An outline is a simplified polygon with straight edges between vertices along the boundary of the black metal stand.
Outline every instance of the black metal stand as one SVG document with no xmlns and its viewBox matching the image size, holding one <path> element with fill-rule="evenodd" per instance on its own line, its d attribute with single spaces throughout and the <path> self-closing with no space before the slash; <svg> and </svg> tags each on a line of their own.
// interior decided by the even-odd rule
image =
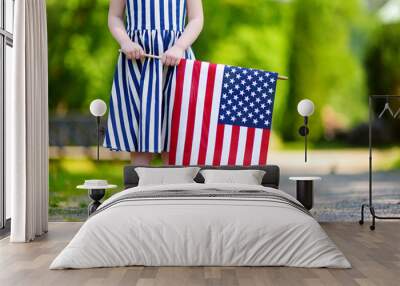
<svg viewBox="0 0 400 286">
<path fill-rule="evenodd" d="M 296 197 L 298 201 L 302 203 L 304 207 L 308 210 L 311 210 L 313 206 L 313 181 L 311 180 L 297 180 L 296 183 Z"/>
<path fill-rule="evenodd" d="M 299 134 L 304 137 L 304 148 L 305 162 L 307 162 L 307 137 L 309 133 L 308 122 L 308 118 L 306 115 L 304 118 L 304 125 L 299 128 Z"/>
<path fill-rule="evenodd" d="M 400 99 L 400 96 L 388 95 L 371 95 L 369 98 L 369 204 L 361 204 L 361 218 L 359 222 L 360 226 L 364 224 L 364 212 L 365 208 L 369 208 L 370 213 L 372 217 L 372 223 L 370 226 L 370 230 L 375 230 L 376 219 L 389 220 L 396 220 L 400 219 L 400 217 L 390 217 L 380 216 L 376 215 L 374 205 L 373 207 L 372 192 L 373 187 L 372 184 L 372 129 L 373 111 L 372 100 L 376 98 L 396 98 Z"/>
<path fill-rule="evenodd" d="M 305 162 L 307 162 L 307 136 L 309 132 L 308 129 L 307 124 L 308 126 L 308 118 L 306 115 L 304 118 L 305 134 L 304 136 L 305 140 Z"/>
<path fill-rule="evenodd" d="M 95 212 L 97 209 L 101 204 L 100 200 L 104 197 L 105 193 L 105 189 L 91 189 L 89 190 L 88 191 L 89 197 L 93 200 L 88 206 L 88 213 L 89 217 L 93 212 Z"/>
<path fill-rule="evenodd" d="M 102 127 L 101 124 L 101 118 L 100 116 L 96 116 L 97 132 L 97 161 L 101 160 L 100 159 L 99 148 L 100 148 L 101 140 L 105 134 L 106 128 Z"/>
<path fill-rule="evenodd" d="M 100 137 L 100 117 L 98 117 L 100 116 L 96 117 L 97 127 L 97 161 L 99 161 L 99 153 Z"/>
</svg>

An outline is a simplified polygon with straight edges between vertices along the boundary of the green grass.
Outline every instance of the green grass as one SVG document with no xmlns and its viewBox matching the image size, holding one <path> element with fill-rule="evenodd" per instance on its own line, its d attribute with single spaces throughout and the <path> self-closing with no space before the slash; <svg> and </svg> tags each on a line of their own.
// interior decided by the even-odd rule
<svg viewBox="0 0 400 286">
<path fill-rule="evenodd" d="M 82 202 L 81 197 L 87 197 L 87 191 L 76 189 L 77 185 L 83 184 L 85 179 L 103 179 L 108 180 L 109 183 L 118 185 L 118 188 L 107 192 L 106 196 L 108 196 L 123 189 L 123 167 L 128 164 L 128 162 L 120 161 L 101 161 L 99 162 L 87 159 L 64 159 L 60 160 L 50 160 L 49 174 L 50 192 L 50 207 L 86 207 L 88 203 Z"/>
<path fill-rule="evenodd" d="M 119 187 L 112 189 L 106 191 L 105 199 L 118 192 L 123 191 L 123 170 L 124 166 L 128 165 L 130 161 L 111 161 L 103 160 L 99 162 L 97 161 L 85 158 L 79 159 L 74 159 L 64 158 L 62 159 L 51 159 L 49 163 L 49 212 L 50 220 L 79 221 L 84 220 L 87 216 L 87 206 L 91 202 L 86 190 L 75 189 L 77 185 L 83 184 L 85 180 L 92 179 L 102 179 L 106 180 L 111 184 L 115 184 Z M 162 165 L 161 158 L 156 157 L 150 165 Z"/>
<path fill-rule="evenodd" d="M 400 170 L 400 148 L 398 147 L 386 147 L 384 148 L 380 148 L 378 149 L 374 148 L 373 153 L 373 169 L 376 171 L 387 171 Z"/>
<path fill-rule="evenodd" d="M 57 160 L 50 160 L 49 171 L 49 215 L 51 220 L 78 221 L 86 219 L 87 215 L 87 206 L 91 201 L 88 197 L 86 190 L 75 189 L 77 185 L 83 184 L 85 179 L 107 179 L 109 183 L 118 185 L 118 188 L 106 191 L 105 199 L 117 192 L 123 190 L 123 167 L 130 163 L 127 161 L 102 161 L 98 162 L 87 158 L 77 159 L 71 159 L 65 158 Z M 386 171 L 400 169 L 400 147 L 396 147 L 389 149 L 384 148 L 376 151 L 383 152 L 380 156 L 376 157 L 375 164 L 375 170 Z M 152 165 L 160 165 L 162 161 L 158 158 L 152 162 Z M 287 150 L 294 150 L 295 148 Z"/>
<path fill-rule="evenodd" d="M 129 162 L 121 161 L 101 161 L 99 162 L 87 159 L 62 159 L 60 160 L 50 160 L 49 169 L 49 182 L 50 196 L 49 194 L 50 219 L 61 219 L 70 221 L 81 220 L 86 214 L 86 210 L 87 206 L 90 202 L 86 190 L 75 189 L 77 185 L 83 184 L 85 179 L 107 179 L 109 183 L 118 185 L 118 188 L 106 191 L 106 198 L 123 189 L 123 167 Z"/>
<path fill-rule="evenodd" d="M 400 169 L 400 159 L 398 159 L 393 165 L 391 168 L 394 169 Z"/>
</svg>

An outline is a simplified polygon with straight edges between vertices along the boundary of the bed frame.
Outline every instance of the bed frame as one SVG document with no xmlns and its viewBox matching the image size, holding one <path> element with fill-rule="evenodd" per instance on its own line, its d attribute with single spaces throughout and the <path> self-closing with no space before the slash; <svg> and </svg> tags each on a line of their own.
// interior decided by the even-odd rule
<svg viewBox="0 0 400 286">
<path fill-rule="evenodd" d="M 246 167 L 240 166 L 217 166 L 219 167 L 211 166 L 198 166 L 202 169 L 210 169 L 233 170 L 246 170 L 253 169 L 262 170 L 266 171 L 266 172 L 262 180 L 262 185 L 266 187 L 270 187 L 278 189 L 279 188 L 280 174 L 280 170 L 278 166 L 274 165 L 269 165 L 265 166 L 250 166 Z M 138 175 L 135 170 L 135 168 L 140 166 L 133 166 L 129 165 L 124 167 L 124 189 L 135 187 L 138 185 L 139 179 Z M 198 173 L 194 180 L 198 183 L 204 183 L 204 179 L 202 175 Z M 167 168 L 176 167 L 178 166 L 163 166 L 162 168 Z M 160 168 L 159 166 L 153 168 Z"/>
</svg>

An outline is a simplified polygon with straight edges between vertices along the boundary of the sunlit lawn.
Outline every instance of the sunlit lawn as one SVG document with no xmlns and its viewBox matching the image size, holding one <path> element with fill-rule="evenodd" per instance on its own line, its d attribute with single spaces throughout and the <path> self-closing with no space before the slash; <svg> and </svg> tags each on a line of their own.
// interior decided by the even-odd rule
<svg viewBox="0 0 400 286">
<path fill-rule="evenodd" d="M 87 194 L 86 190 L 75 189 L 77 185 L 83 184 L 85 179 L 101 179 L 108 180 L 109 183 L 118 185 L 117 189 L 107 190 L 105 198 L 106 198 L 119 191 L 123 190 L 123 168 L 130 162 L 117 160 L 103 161 L 98 162 L 87 158 L 77 159 L 71 159 L 66 158 L 56 160 L 54 159 L 50 160 L 49 173 L 49 187 L 50 191 L 49 200 L 49 208 L 50 220 L 65 220 L 70 221 L 85 220 L 87 217 L 87 206 L 91 201 Z M 386 171 L 396 169 L 400 169 L 400 156 L 398 156 L 400 149 L 396 148 L 386 150 L 379 161 L 374 163 L 380 167 L 375 168 L 375 171 L 379 170 Z M 154 164 L 160 164 L 156 159 Z"/>
<path fill-rule="evenodd" d="M 51 159 L 49 166 L 49 210 L 50 220 L 65 220 L 69 221 L 84 220 L 87 216 L 87 207 L 91 200 L 88 195 L 86 190 L 77 189 L 76 186 L 83 184 L 84 180 L 93 179 L 99 179 L 106 180 L 111 184 L 119 186 L 115 189 L 111 189 L 106 191 L 105 199 L 117 192 L 123 190 L 123 168 L 130 162 L 117 160 L 111 161 L 103 160 L 98 162 L 87 158 L 77 159 L 71 159 L 65 158 L 63 159 Z M 156 158 L 151 165 L 158 165 L 162 162 Z"/>
<path fill-rule="evenodd" d="M 117 161 L 101 161 L 99 162 L 87 159 L 62 159 L 60 160 L 50 160 L 49 173 L 49 181 L 50 195 L 49 199 L 50 215 L 51 219 L 59 219 L 63 217 L 68 220 L 77 220 L 85 218 L 87 205 L 91 202 L 87 195 L 87 191 L 76 189 L 77 185 L 83 184 L 85 179 L 105 179 L 110 183 L 118 185 L 117 189 L 107 190 L 106 197 L 123 190 L 123 167 L 129 162 Z"/>
</svg>

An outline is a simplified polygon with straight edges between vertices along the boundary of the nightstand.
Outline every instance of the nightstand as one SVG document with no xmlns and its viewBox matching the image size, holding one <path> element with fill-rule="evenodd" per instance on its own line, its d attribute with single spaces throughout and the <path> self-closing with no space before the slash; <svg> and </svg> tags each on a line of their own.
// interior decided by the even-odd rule
<svg viewBox="0 0 400 286">
<path fill-rule="evenodd" d="M 109 185 L 107 181 L 105 180 L 85 180 L 85 184 L 77 186 L 78 189 L 87 189 L 89 197 L 93 200 L 88 206 L 88 214 L 89 216 L 97 210 L 97 209 L 101 204 L 100 200 L 104 197 L 106 189 L 112 189 L 118 187 L 115 185 Z"/>
<path fill-rule="evenodd" d="M 303 204 L 303 205 L 307 210 L 311 210 L 313 206 L 313 182 L 319 180 L 321 180 L 321 177 L 290 177 L 289 179 L 293 181 L 296 181 L 296 197 L 299 202 Z"/>
</svg>

